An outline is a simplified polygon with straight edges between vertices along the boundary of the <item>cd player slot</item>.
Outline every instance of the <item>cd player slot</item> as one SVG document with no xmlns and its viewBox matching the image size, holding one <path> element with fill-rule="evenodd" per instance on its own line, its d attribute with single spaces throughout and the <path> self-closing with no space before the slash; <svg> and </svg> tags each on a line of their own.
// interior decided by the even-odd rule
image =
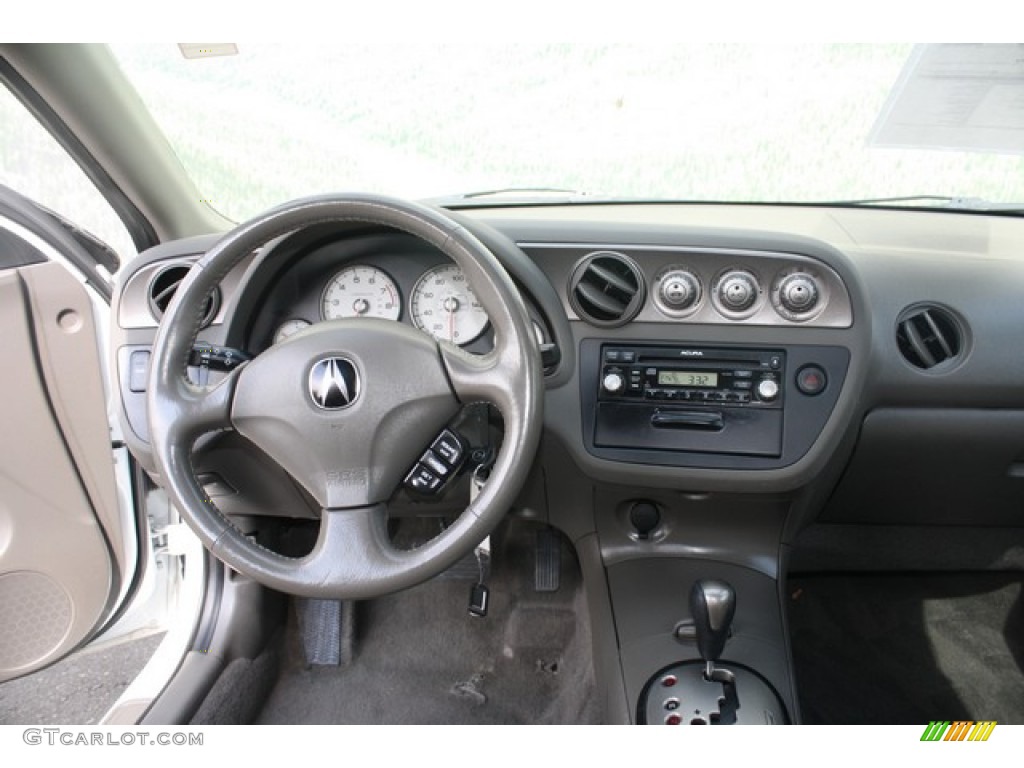
<svg viewBox="0 0 1024 768">
<path fill-rule="evenodd" d="M 700 411 L 664 411 L 658 410 L 650 417 L 651 425 L 656 428 L 667 429 L 695 429 L 713 431 L 721 431 L 724 427 L 724 421 L 722 412 Z"/>
</svg>

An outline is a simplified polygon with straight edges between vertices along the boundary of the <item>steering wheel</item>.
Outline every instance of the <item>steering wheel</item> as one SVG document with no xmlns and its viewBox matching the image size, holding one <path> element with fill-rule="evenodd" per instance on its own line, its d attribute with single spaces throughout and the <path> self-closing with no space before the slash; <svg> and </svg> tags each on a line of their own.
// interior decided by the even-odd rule
<svg viewBox="0 0 1024 768">
<path fill-rule="evenodd" d="M 432 578 L 466 554 L 497 525 L 523 486 L 538 444 L 542 417 L 542 373 L 525 306 L 512 280 L 492 253 L 464 228 L 433 208 L 379 196 L 345 195 L 305 198 L 270 211 L 232 230 L 195 264 L 162 320 L 152 353 L 147 402 L 152 451 L 163 485 L 184 518 L 215 557 L 262 584 L 287 593 L 318 598 L 363 599 L 400 590 Z M 367 318 L 342 319 L 318 323 L 244 363 L 211 388 L 196 387 L 186 377 L 187 361 L 199 332 L 205 298 L 236 264 L 271 239 L 313 225 L 335 222 L 376 225 L 406 232 L 440 249 L 462 269 L 493 325 L 495 346 L 486 355 L 475 355 L 398 322 Z M 196 440 L 206 433 L 232 429 L 246 437 L 301 484 L 322 508 L 318 539 L 308 555 L 296 559 L 268 550 L 248 537 L 220 512 L 195 479 L 190 456 Z M 485 486 L 455 522 L 436 538 L 413 550 L 396 550 L 387 534 L 388 501 L 416 460 L 463 403 L 492 402 L 504 420 L 504 438 Z"/>
</svg>

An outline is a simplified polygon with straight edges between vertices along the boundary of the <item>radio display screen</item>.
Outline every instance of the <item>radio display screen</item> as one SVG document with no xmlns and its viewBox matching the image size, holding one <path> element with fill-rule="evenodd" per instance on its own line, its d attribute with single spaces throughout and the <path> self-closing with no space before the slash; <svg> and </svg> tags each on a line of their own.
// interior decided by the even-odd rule
<svg viewBox="0 0 1024 768">
<path fill-rule="evenodd" d="M 667 386 L 712 387 L 718 387 L 718 373 L 711 372 L 668 370 L 659 370 L 657 378 L 658 385 Z"/>
</svg>

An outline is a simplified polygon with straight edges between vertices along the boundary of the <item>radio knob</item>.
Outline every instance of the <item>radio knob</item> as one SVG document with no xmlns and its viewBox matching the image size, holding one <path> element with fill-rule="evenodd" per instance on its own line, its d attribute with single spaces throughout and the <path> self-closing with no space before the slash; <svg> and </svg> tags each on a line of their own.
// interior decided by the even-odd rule
<svg viewBox="0 0 1024 768">
<path fill-rule="evenodd" d="M 602 382 L 603 389 L 607 392 L 614 394 L 621 392 L 624 388 L 626 383 L 624 377 L 618 373 L 612 372 L 605 375 Z"/>
<path fill-rule="evenodd" d="M 817 305 L 819 298 L 819 291 L 817 283 L 810 275 L 803 273 L 795 273 L 785 278 L 779 286 L 778 300 L 782 307 L 793 314 L 803 314 L 809 312 Z"/>
<path fill-rule="evenodd" d="M 769 379 L 765 379 L 760 381 L 757 387 L 757 393 L 759 398 L 763 401 L 770 401 L 776 399 L 779 393 L 779 385 L 775 380 Z"/>
<path fill-rule="evenodd" d="M 732 312 L 743 312 L 752 307 L 757 300 L 758 292 L 758 285 L 756 279 L 747 271 L 736 270 L 723 275 L 717 285 L 717 297 L 723 308 Z"/>
</svg>

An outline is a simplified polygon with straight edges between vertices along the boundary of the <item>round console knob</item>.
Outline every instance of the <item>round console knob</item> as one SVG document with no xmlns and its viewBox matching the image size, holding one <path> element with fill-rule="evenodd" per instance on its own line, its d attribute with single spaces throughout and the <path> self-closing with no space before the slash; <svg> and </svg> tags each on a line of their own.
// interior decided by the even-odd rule
<svg viewBox="0 0 1024 768">
<path fill-rule="evenodd" d="M 775 380 L 769 379 L 765 379 L 760 381 L 757 387 L 757 393 L 759 398 L 763 401 L 770 401 L 775 399 L 779 393 L 779 385 Z"/>
<path fill-rule="evenodd" d="M 619 373 L 612 372 L 605 375 L 602 382 L 603 389 L 608 392 L 614 394 L 622 391 L 625 386 L 625 378 Z"/>
<path fill-rule="evenodd" d="M 659 280 L 658 297 L 665 308 L 670 311 L 680 312 L 689 309 L 695 305 L 700 297 L 701 292 L 699 280 L 689 271 L 678 269 L 666 273 Z"/>
<path fill-rule="evenodd" d="M 817 304 L 819 299 L 819 290 L 816 280 L 806 273 L 796 273 L 785 277 L 779 286 L 778 301 L 784 309 L 794 314 L 802 314 L 812 311 Z"/>
<path fill-rule="evenodd" d="M 756 302 L 758 295 L 758 285 L 756 279 L 748 272 L 736 270 L 727 273 L 721 277 L 717 285 L 717 297 L 723 309 L 732 312 L 743 312 L 751 308 Z"/>
</svg>

